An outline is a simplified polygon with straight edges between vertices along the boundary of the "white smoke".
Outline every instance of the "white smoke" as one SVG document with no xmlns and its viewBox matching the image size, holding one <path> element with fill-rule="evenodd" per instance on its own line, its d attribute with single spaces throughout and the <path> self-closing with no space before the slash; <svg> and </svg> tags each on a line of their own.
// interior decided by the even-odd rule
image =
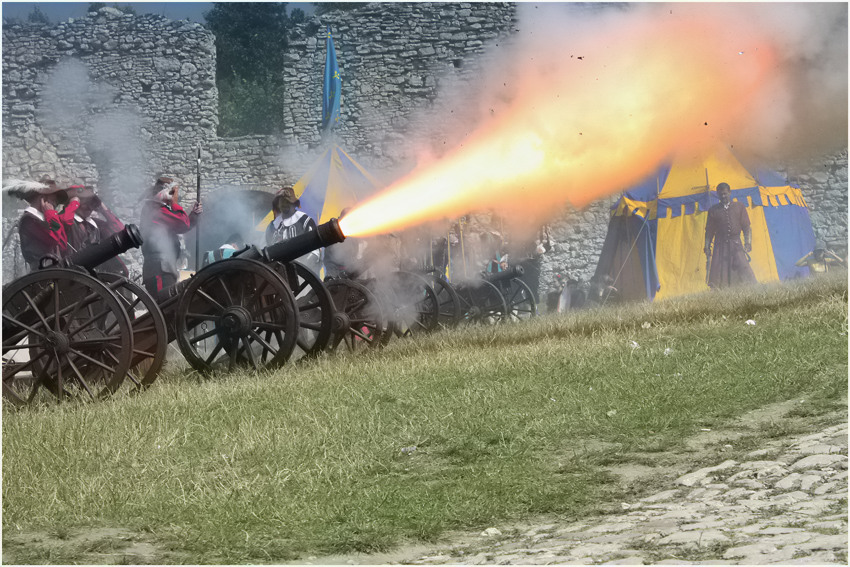
<svg viewBox="0 0 850 567">
<path fill-rule="evenodd" d="M 87 179 L 96 184 L 103 198 L 123 212 L 130 212 L 129 204 L 135 202 L 142 190 L 152 183 L 146 177 L 149 149 L 144 141 L 145 122 L 135 108 L 121 103 L 118 89 L 105 82 L 96 82 L 90 79 L 88 66 L 78 59 L 68 58 L 59 62 L 44 81 L 39 118 L 46 132 L 57 134 L 69 143 L 85 149 L 97 170 L 99 179 Z"/>
</svg>

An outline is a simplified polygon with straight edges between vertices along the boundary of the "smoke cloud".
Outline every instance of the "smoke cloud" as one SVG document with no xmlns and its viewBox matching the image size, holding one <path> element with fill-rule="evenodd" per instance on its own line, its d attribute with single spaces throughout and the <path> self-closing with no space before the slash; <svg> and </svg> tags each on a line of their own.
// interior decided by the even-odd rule
<svg viewBox="0 0 850 567">
<path fill-rule="evenodd" d="M 85 148 L 96 169 L 97 179 L 91 179 L 95 172 L 89 171 L 85 164 L 79 164 L 80 171 L 67 173 L 71 176 L 84 176 L 97 183 L 101 194 L 109 200 L 119 191 L 134 198 L 152 182 L 144 177 L 146 159 L 143 138 L 143 122 L 137 112 L 118 103 L 119 94 L 116 88 L 106 83 L 95 83 L 89 76 L 89 68 L 79 59 L 69 58 L 60 62 L 44 82 L 41 107 L 42 119 L 46 131 L 59 133 L 73 143 Z"/>
<path fill-rule="evenodd" d="M 843 4 L 634 4 L 599 7 L 584 5 L 519 3 L 519 34 L 487 54 L 493 63 L 455 104 L 439 105 L 444 111 L 463 110 L 457 128 L 444 130 L 444 140 L 455 145 L 442 153 L 424 143 L 416 145 L 418 166 L 379 196 L 352 212 L 343 222 L 345 234 L 375 234 L 488 207 L 529 222 L 544 221 L 566 202 L 579 207 L 638 181 L 676 153 L 698 154 L 720 143 L 773 162 L 789 162 L 847 146 L 847 6 Z"/>
</svg>

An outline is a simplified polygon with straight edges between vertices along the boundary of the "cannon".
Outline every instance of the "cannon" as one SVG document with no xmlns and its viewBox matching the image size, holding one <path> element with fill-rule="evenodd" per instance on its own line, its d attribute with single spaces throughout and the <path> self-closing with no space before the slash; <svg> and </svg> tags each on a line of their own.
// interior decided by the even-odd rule
<svg viewBox="0 0 850 567">
<path fill-rule="evenodd" d="M 455 286 L 461 305 L 461 321 L 472 322 L 487 324 L 524 320 L 537 315 L 537 310 L 532 291 L 520 278 L 524 273 L 523 266 L 517 265 L 500 272 L 483 272 L 478 279 L 461 282 Z"/>
<path fill-rule="evenodd" d="M 137 226 L 127 225 L 122 231 L 65 259 L 47 257 L 40 262 L 40 269 L 15 280 L 3 288 L 2 358 L 3 398 L 18 405 L 34 402 L 46 391 L 60 399 L 75 397 L 97 399 L 114 393 L 128 374 L 132 374 L 133 358 L 138 354 L 132 322 L 141 310 L 129 291 L 135 285 L 118 276 L 101 280 L 94 272 L 96 267 L 111 258 L 141 244 L 141 238 Z M 141 297 L 156 311 L 156 306 L 141 289 Z M 160 313 L 158 323 L 165 327 Z M 160 350 L 164 356 L 164 344 Z"/>
<path fill-rule="evenodd" d="M 374 294 L 357 282 L 343 281 L 322 282 L 317 275 L 296 260 L 308 252 L 343 241 L 345 237 L 336 219 L 332 219 L 312 231 L 262 249 L 252 246 L 247 247 L 227 259 L 210 264 L 189 279 L 174 286 L 159 306 L 175 322 L 168 339 L 176 338 L 182 353 L 192 367 L 205 374 L 220 368 L 232 369 L 241 365 L 257 370 L 280 365 L 293 357 L 311 357 L 323 351 L 343 347 L 355 351 L 380 345 L 385 335 L 385 317 Z"/>
<path fill-rule="evenodd" d="M 524 268 L 520 265 L 514 265 L 503 271 L 486 273 L 484 279 L 495 286 L 499 291 L 505 300 L 505 318 L 510 321 L 516 321 L 528 319 L 537 315 L 537 306 L 532 291 L 521 278 L 525 272 Z"/>
<path fill-rule="evenodd" d="M 4 290 L 4 397 L 20 404 L 32 402 L 41 385 L 55 396 L 67 391 L 67 376 L 93 399 L 113 394 L 126 376 L 134 390 L 150 386 L 161 369 L 168 344 L 176 340 L 184 357 L 193 368 L 205 373 L 244 365 L 256 370 L 285 363 L 297 348 L 306 357 L 344 341 L 353 348 L 379 342 L 383 321 L 372 312 L 377 300 L 359 284 L 348 282 L 326 287 L 319 277 L 294 259 L 308 252 L 345 239 L 334 218 L 313 232 L 265 248 L 247 247 L 234 256 L 208 266 L 154 298 L 141 287 L 117 275 L 96 272 L 96 266 L 142 241 L 135 226 L 128 226 L 122 234 L 84 250 L 63 262 L 58 260 Z M 88 319 L 70 325 L 64 321 L 69 318 L 80 318 L 79 309 L 89 313 Z M 94 341 L 90 327 L 98 331 L 100 340 Z M 82 343 L 80 326 L 89 331 Z M 32 356 L 14 356 L 14 352 L 26 352 Z"/>
<path fill-rule="evenodd" d="M 243 365 L 255 369 L 278 366 L 290 359 L 297 348 L 304 357 L 323 350 L 331 340 L 334 329 L 342 324 L 336 315 L 331 297 L 319 278 L 295 259 L 310 251 L 345 240 L 335 218 L 309 233 L 262 249 L 252 246 L 247 247 L 228 258 L 208 265 L 189 278 L 164 291 L 158 299 L 159 307 L 168 320 L 166 344 L 176 340 L 184 357 L 194 369 L 206 373 L 222 369 L 232 370 Z M 141 341 L 144 346 L 151 345 L 157 338 L 151 334 Z"/>
</svg>

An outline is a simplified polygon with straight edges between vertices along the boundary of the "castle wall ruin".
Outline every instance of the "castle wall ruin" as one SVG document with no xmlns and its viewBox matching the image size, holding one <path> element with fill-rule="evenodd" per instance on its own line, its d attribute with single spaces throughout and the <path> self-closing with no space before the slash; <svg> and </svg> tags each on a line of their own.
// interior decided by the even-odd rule
<svg viewBox="0 0 850 567">
<path fill-rule="evenodd" d="M 320 131 L 322 75 L 327 25 L 333 32 L 343 83 L 341 119 L 333 138 L 377 177 L 388 180 L 410 169 L 422 147 L 436 156 L 454 146 L 466 120 L 474 127 L 474 95 L 465 107 L 457 93 L 474 92 L 478 75 L 488 62 L 490 47 L 510 41 L 518 25 L 515 3 L 373 3 L 357 10 L 311 18 L 295 30 L 286 55 L 285 108 L 269 110 L 284 113 L 284 131 L 278 136 L 218 137 L 218 94 L 215 83 L 215 36 L 198 23 L 171 21 L 156 15 L 128 15 L 111 8 L 51 26 L 3 25 L 2 178 L 37 179 L 40 175 L 95 180 L 106 201 L 127 222 L 138 222 L 140 198 L 158 172 L 168 172 L 183 180 L 184 187 L 195 187 L 198 146 L 201 150 L 202 195 L 205 200 L 220 190 L 238 188 L 272 190 L 277 183 L 297 181 L 328 142 Z M 542 261 L 541 291 L 545 291 L 557 272 L 587 280 L 592 276 L 606 232 L 611 196 L 577 211 L 568 207 L 551 224 L 554 247 Z M 807 170 L 788 173 L 804 190 L 817 237 L 843 253 L 847 242 L 847 150 L 812 163 Z M 23 205 L 3 197 L 3 283 L 24 273 L 15 258 L 16 234 L 11 228 Z"/>
</svg>

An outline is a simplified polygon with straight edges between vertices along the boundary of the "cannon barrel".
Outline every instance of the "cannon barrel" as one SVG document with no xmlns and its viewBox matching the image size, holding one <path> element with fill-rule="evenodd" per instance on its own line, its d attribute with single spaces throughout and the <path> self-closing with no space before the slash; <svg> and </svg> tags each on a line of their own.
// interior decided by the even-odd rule
<svg viewBox="0 0 850 567">
<path fill-rule="evenodd" d="M 489 282 L 493 283 L 517 277 L 521 277 L 524 273 L 524 269 L 520 264 L 501 272 L 493 272 L 485 274 L 484 279 Z"/>
<path fill-rule="evenodd" d="M 339 227 L 338 220 L 332 217 L 328 222 L 318 225 L 316 231 L 311 231 L 285 241 L 272 245 L 261 250 L 254 246 L 249 246 L 233 254 L 230 258 L 235 258 L 259 261 L 265 263 L 275 261 L 286 263 L 317 249 L 343 241 L 345 237 Z M 160 307 L 166 314 L 171 307 L 171 303 L 176 301 L 189 285 L 191 281 L 187 279 L 179 282 L 171 287 L 160 296 Z"/>
<path fill-rule="evenodd" d="M 143 242 L 139 228 L 132 224 L 127 224 L 124 229 L 95 244 L 90 245 L 64 259 L 61 263 L 62 267 L 79 266 L 91 270 L 112 258 L 132 248 L 138 248 Z"/>
<path fill-rule="evenodd" d="M 275 261 L 284 263 L 289 262 L 320 248 L 344 241 L 345 237 L 339 226 L 338 219 L 333 218 L 325 223 L 318 225 L 316 231 L 310 231 L 290 239 L 272 245 L 260 250 L 253 247 L 247 249 L 243 252 L 238 254 L 239 258 L 249 259 L 270 262 Z"/>
</svg>

